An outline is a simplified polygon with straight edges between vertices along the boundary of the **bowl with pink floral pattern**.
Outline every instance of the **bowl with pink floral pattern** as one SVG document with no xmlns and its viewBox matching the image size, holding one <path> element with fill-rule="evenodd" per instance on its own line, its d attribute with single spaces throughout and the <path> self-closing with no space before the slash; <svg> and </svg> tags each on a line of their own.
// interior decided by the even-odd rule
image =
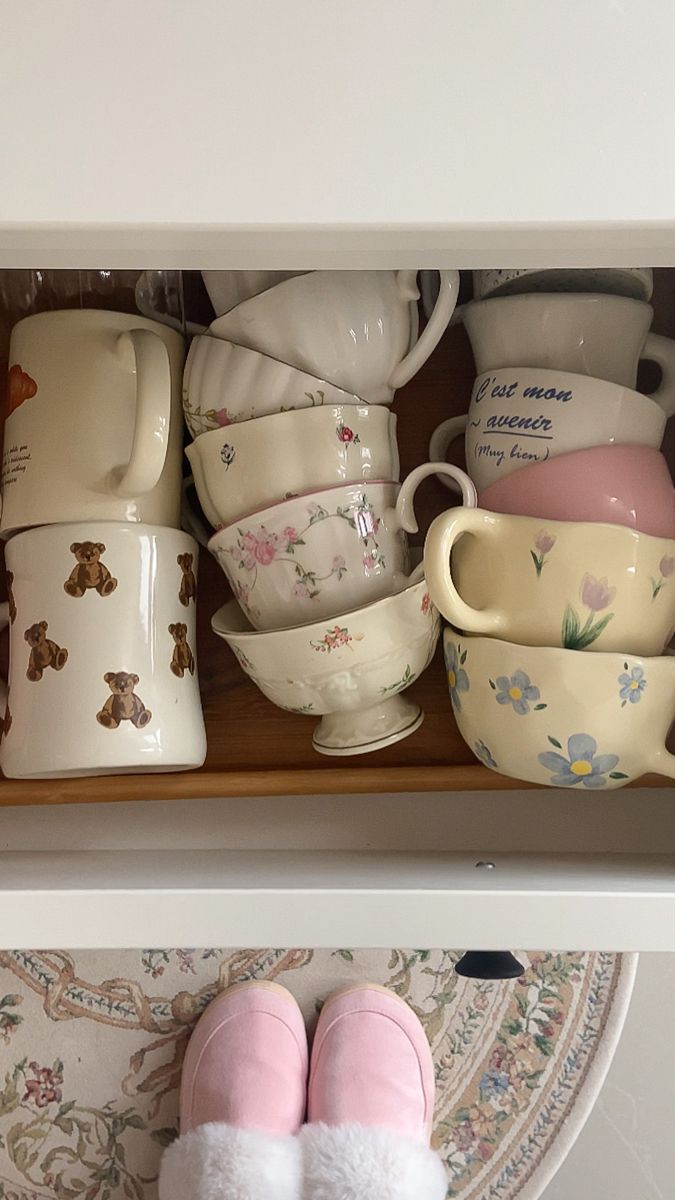
<svg viewBox="0 0 675 1200">
<path fill-rule="evenodd" d="M 229 602 L 212 617 L 212 630 L 227 642 L 242 668 L 270 701 L 287 711 L 322 718 L 314 731 L 313 744 L 319 752 L 331 755 L 353 755 L 377 750 L 412 734 L 423 721 L 420 706 L 401 695 L 424 671 L 433 658 L 440 631 L 440 620 L 423 579 L 402 591 L 333 619 L 281 630 L 254 631 L 234 600 Z"/>
</svg>

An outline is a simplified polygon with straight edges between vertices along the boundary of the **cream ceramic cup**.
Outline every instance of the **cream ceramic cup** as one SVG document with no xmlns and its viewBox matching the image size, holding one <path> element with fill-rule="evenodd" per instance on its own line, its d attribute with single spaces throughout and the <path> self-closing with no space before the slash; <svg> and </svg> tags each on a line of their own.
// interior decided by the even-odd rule
<svg viewBox="0 0 675 1200">
<path fill-rule="evenodd" d="M 619 525 L 551 521 L 457 508 L 440 515 L 431 525 L 425 543 L 425 571 L 432 600 L 450 623 L 467 632 L 486 634 L 522 644 L 557 646 L 575 650 L 616 651 L 647 655 L 659 655 L 675 631 L 675 540 L 652 537 Z"/>
<path fill-rule="evenodd" d="M 242 302 L 253 297 L 286 280 L 305 273 L 305 272 L 257 271 L 204 270 L 201 274 L 216 316 L 223 315 Z"/>
<path fill-rule="evenodd" d="M 19 322 L 11 333 L 8 403 L 2 462 L 0 534 L 5 538 L 20 528 L 60 522 L 96 519 L 179 525 L 182 445 L 180 382 L 183 360 L 183 338 L 164 326 L 133 315 L 94 310 L 42 312 Z"/>
<path fill-rule="evenodd" d="M 385 479 L 398 481 L 400 468 L 396 434 L 396 417 L 384 406 L 325 406 L 274 415 L 203 434 L 186 447 L 201 507 L 214 528 L 223 527 L 246 515 L 295 495 L 343 483 Z"/>
<path fill-rule="evenodd" d="M 419 297 L 415 270 L 394 271 L 315 271 L 286 281 L 241 304 L 211 324 L 211 334 L 264 353 L 332 383 L 361 397 L 365 403 L 390 403 L 395 390 L 409 381 L 431 354 L 447 326 L 457 301 L 459 278 L 458 271 L 441 271 L 441 286 L 434 310 L 421 336 L 417 339 L 417 301 Z"/>
<path fill-rule="evenodd" d="M 253 631 L 234 600 L 223 607 L 212 619 L 212 629 L 229 644 L 242 668 L 268 699 L 287 711 L 322 717 L 313 734 L 313 748 L 326 755 L 353 755 L 375 751 L 411 735 L 424 720 L 420 706 L 400 694 L 416 680 L 432 660 L 440 631 L 440 620 L 422 580 L 417 584 L 332 620 L 279 631 Z"/>
<path fill-rule="evenodd" d="M 406 532 L 417 532 L 412 500 L 420 482 L 437 471 L 440 464 L 424 464 L 409 474 L 402 486 L 392 482 L 352 483 L 302 495 L 253 514 L 216 533 L 207 544 L 227 576 L 233 591 L 249 621 L 257 629 L 281 629 L 330 618 L 400 590 L 420 578 L 421 566 L 411 576 Z M 440 468 L 454 475 L 460 484 L 465 504 L 475 504 L 476 490 L 467 475 L 459 469 L 442 463 Z"/>
<path fill-rule="evenodd" d="M 667 419 L 664 410 L 653 400 L 631 389 L 586 376 L 526 367 L 492 371 L 477 377 L 473 387 L 468 414 L 448 419 L 437 427 L 429 442 L 429 459 L 442 462 L 451 442 L 465 431 L 465 452 L 468 472 L 479 490 L 530 463 L 545 461 L 550 457 L 592 446 L 618 444 L 642 444 L 658 448 L 661 444 Z M 443 477 L 442 482 L 451 487 L 451 481 Z"/>
<path fill-rule="evenodd" d="M 463 321 L 472 345 L 477 373 L 481 375 L 503 368 L 520 368 L 524 365 L 591 376 L 630 388 L 635 388 L 639 360 L 644 359 L 656 362 L 662 370 L 662 380 L 652 399 L 659 403 L 669 417 L 675 410 L 675 341 L 649 332 L 654 310 L 648 304 L 621 296 L 580 293 L 542 293 L 492 298 L 467 304 L 462 311 Z"/>
<path fill-rule="evenodd" d="M 193 339 L 188 353 L 183 380 L 183 408 L 185 420 L 192 436 L 196 438 L 205 432 L 281 412 L 321 406 L 325 404 L 342 405 L 364 404 L 360 397 L 268 356 L 209 334 Z"/>
<path fill-rule="evenodd" d="M 506 775 L 541 785 L 576 788 L 580 791 L 607 790 L 627 785 L 650 771 L 675 779 L 675 758 L 664 746 L 675 712 L 675 657 L 642 658 L 622 653 L 585 654 L 577 651 L 516 645 L 498 639 L 466 636 L 446 628 L 444 635 L 444 653 L 452 709 L 463 739 L 485 766 Z"/>
<path fill-rule="evenodd" d="M 41 527 L 19 534 L 6 547 L 10 629 L 9 693 L 0 752 L 0 767 L 8 778 L 42 778 L 187 770 L 202 765 L 206 744 L 197 677 L 195 623 L 197 546 L 187 534 L 166 528 L 117 522 L 82 522 Z"/>
<path fill-rule="evenodd" d="M 534 292 L 589 292 L 601 294 L 616 294 L 643 301 L 649 301 L 653 291 L 653 272 L 651 268 L 541 268 L 476 270 L 472 272 L 474 298 L 478 300 L 491 296 L 500 296 Z"/>
</svg>

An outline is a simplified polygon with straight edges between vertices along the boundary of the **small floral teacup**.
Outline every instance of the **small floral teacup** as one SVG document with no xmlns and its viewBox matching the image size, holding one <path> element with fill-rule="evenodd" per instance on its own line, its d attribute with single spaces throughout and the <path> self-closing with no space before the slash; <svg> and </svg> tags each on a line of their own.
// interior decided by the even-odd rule
<svg viewBox="0 0 675 1200">
<path fill-rule="evenodd" d="M 650 771 L 675 779 L 675 757 L 666 750 L 665 741 L 675 713 L 675 657 L 638 658 L 626 653 L 587 654 L 554 648 L 521 646 L 491 638 L 467 636 L 447 628 L 444 634 L 444 650 L 451 704 L 461 735 L 482 763 L 497 772 L 533 783 L 595 791 L 622 787 Z"/>
</svg>

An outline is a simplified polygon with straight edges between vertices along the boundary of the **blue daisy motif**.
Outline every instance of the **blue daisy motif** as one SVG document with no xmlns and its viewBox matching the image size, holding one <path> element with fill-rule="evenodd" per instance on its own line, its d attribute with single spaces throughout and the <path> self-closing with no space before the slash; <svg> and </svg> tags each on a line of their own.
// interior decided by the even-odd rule
<svg viewBox="0 0 675 1200">
<path fill-rule="evenodd" d="M 634 666 L 628 674 L 628 664 L 624 662 L 625 672 L 618 677 L 618 682 L 620 686 L 619 696 L 622 702 L 622 708 L 627 702 L 633 704 L 638 703 L 647 684 L 647 680 L 644 677 L 644 669 L 640 666 Z"/>
<path fill-rule="evenodd" d="M 446 645 L 446 663 L 448 683 L 452 705 L 459 713 L 461 709 L 461 699 L 459 693 L 468 691 L 470 686 L 467 672 L 462 668 L 466 660 L 467 650 L 463 651 L 453 643 L 448 641 Z"/>
<path fill-rule="evenodd" d="M 474 743 L 474 752 L 477 758 L 486 766 L 498 771 L 498 765 L 487 746 L 481 739 Z"/>
<path fill-rule="evenodd" d="M 543 767 L 552 772 L 549 784 L 562 787 L 572 787 L 581 782 L 586 789 L 596 789 L 606 786 L 608 772 L 611 779 L 624 779 L 628 777 L 624 774 L 613 770 L 619 762 L 619 756 L 613 754 L 607 755 L 597 755 L 597 742 L 589 734 L 577 733 L 568 738 L 567 749 L 568 757 L 556 752 L 548 751 L 538 755 L 538 761 Z M 550 743 L 562 750 L 561 743 L 549 736 Z"/>
<path fill-rule="evenodd" d="M 531 684 L 529 676 L 523 670 L 517 670 L 511 677 L 503 676 L 498 677 L 493 685 L 490 681 L 496 693 L 496 701 L 501 705 L 511 705 L 517 714 L 524 715 L 530 712 L 530 703 L 540 699 L 540 693 L 539 688 Z"/>
</svg>

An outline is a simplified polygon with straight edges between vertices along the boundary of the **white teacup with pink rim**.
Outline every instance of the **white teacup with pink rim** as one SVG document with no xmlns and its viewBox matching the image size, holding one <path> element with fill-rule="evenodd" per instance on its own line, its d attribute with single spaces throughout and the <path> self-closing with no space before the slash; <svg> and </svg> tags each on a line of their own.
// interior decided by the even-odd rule
<svg viewBox="0 0 675 1200">
<path fill-rule="evenodd" d="M 331 617 L 399 591 L 422 576 L 421 565 L 411 576 L 406 532 L 417 532 L 412 499 L 421 481 L 439 470 L 452 475 L 460 485 L 464 503 L 470 507 L 476 504 L 476 491 L 469 477 L 458 468 L 445 464 L 424 464 L 409 474 L 403 484 L 378 481 L 333 487 L 293 498 L 247 517 L 217 532 L 207 544 L 228 577 L 235 596 L 255 629 L 281 629 Z"/>
<path fill-rule="evenodd" d="M 416 336 L 418 290 L 415 270 L 393 271 L 315 271 L 286 281 L 239 305 L 211 325 L 211 333 L 226 340 L 257 350 L 355 393 L 367 403 L 390 403 L 395 390 L 408 382 L 428 358 L 447 327 L 455 307 L 459 285 L 458 271 L 442 271 L 439 295 L 430 318 L 420 338 Z"/>
</svg>

